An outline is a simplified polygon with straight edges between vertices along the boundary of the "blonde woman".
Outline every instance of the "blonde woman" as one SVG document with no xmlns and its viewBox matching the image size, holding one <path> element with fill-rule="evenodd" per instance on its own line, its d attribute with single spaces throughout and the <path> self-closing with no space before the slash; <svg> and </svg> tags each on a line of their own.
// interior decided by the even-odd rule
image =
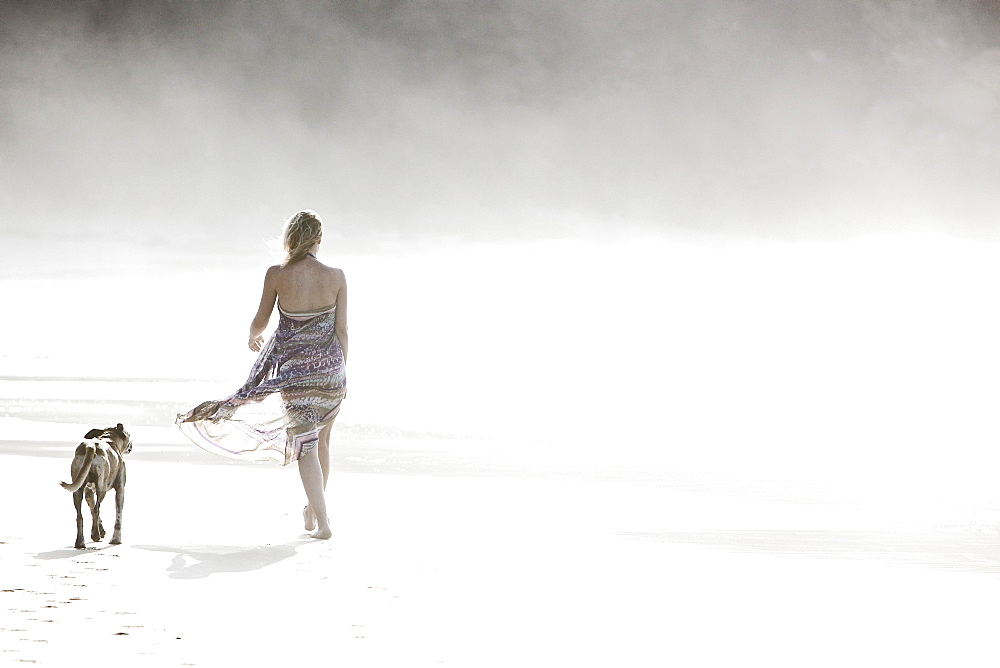
<svg viewBox="0 0 1000 668">
<path fill-rule="evenodd" d="M 325 489 L 329 474 L 329 442 L 331 429 L 346 393 L 345 363 L 348 347 L 346 278 L 342 270 L 330 267 L 317 260 L 322 241 L 322 223 L 318 215 L 309 210 L 297 213 L 286 222 L 283 234 L 285 262 L 267 269 L 259 308 L 250 325 L 248 347 L 259 355 L 244 386 L 226 400 L 205 402 L 176 419 L 181 431 L 196 444 L 213 453 L 250 461 L 271 460 L 286 464 L 296 460 L 308 503 L 303 512 L 306 527 L 314 538 L 324 539 L 332 536 L 325 500 Z M 276 304 L 279 312 L 278 328 L 267 342 L 262 336 Z"/>
</svg>

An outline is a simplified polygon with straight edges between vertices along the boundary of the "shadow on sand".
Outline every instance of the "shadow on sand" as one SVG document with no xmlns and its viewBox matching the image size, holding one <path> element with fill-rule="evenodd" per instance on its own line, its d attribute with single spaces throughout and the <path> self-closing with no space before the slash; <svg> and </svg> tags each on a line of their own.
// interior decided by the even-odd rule
<svg viewBox="0 0 1000 668">
<path fill-rule="evenodd" d="M 81 556 L 89 553 L 98 552 L 121 547 L 122 546 L 107 544 L 96 544 L 83 549 L 71 548 L 71 547 L 34 554 L 34 558 L 42 560 L 49 560 L 62 559 Z"/>
<path fill-rule="evenodd" d="M 955 532 L 930 532 L 926 533 L 858 531 L 788 530 L 714 530 L 681 532 L 640 532 L 619 534 L 625 537 L 673 543 L 698 545 L 741 553 L 771 554 L 796 557 L 836 559 L 857 559 L 969 572 L 1000 573 L 1000 536 L 994 531 L 987 533 Z"/>
<path fill-rule="evenodd" d="M 283 544 L 259 546 L 248 548 L 243 547 L 202 545 L 198 546 L 177 546 L 135 545 L 134 548 L 157 552 L 171 553 L 175 555 L 167 569 L 169 577 L 177 579 L 198 579 L 221 573 L 238 573 L 255 571 L 278 563 L 295 555 L 298 546 L 312 541 L 306 540 L 299 540 Z"/>
</svg>

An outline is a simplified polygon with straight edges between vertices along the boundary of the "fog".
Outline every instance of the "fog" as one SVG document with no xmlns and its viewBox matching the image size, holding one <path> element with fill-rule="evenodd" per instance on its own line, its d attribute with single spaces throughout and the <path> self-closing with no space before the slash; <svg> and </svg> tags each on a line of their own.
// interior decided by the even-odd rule
<svg viewBox="0 0 1000 668">
<path fill-rule="evenodd" d="M 519 0 L 486 3 L 422 2 L 134 2 L 120 1 L 2 3 L 0 9 L 0 227 L 5 235 L 138 238 L 177 244 L 256 243 L 292 211 L 309 206 L 338 221 L 341 242 L 362 249 L 397 238 L 505 239 L 616 236 L 652 230 L 680 230 L 781 239 L 842 238 L 877 230 L 934 230 L 993 237 L 1000 161 L 1000 14 L 991 2 L 933 0 L 751 3 L 734 0 L 541 3 Z"/>
<path fill-rule="evenodd" d="M 11 660 L 69 666 L 84 648 L 114 665 L 224 665 L 336 655 L 346 665 L 702 665 L 738 665 L 755 652 L 774 666 L 868 664 L 987 666 L 997 623 L 997 406 L 1000 402 L 998 191 L 1000 180 L 1000 13 L 994 0 L 410 0 L 66 0 L 0 1 L 0 296 L 0 449 L 5 469 L 2 551 Z M 173 425 L 176 414 L 238 390 L 257 356 L 245 345 L 273 240 L 285 218 L 308 206 L 326 221 L 318 259 L 345 269 L 350 292 L 348 394 L 331 436 L 330 542 L 301 536 L 302 491 L 293 467 L 236 462 L 198 450 Z M 54 483 L 67 474 L 73 448 L 92 427 L 120 423 L 132 434 L 124 543 L 74 549 L 70 500 Z M 296 635 L 255 633 L 266 610 L 296 610 Z"/>
<path fill-rule="evenodd" d="M 554 457 L 647 462 L 683 457 L 795 472 L 854 470 L 943 446 L 984 463 L 1000 322 L 992 316 L 1000 139 L 1000 14 L 986 2 L 686 2 L 463 3 L 459 2 L 57 2 L 0 4 L 0 233 L 10 257 L 0 271 L 14 313 L 58 303 L 61 320 L 6 328 L 0 363 L 22 393 L 25 378 L 69 378 L 64 393 L 79 392 L 76 378 L 210 380 L 221 397 L 237 388 L 252 361 L 243 344 L 269 257 L 264 242 L 293 211 L 313 207 L 327 220 L 322 259 L 346 269 L 351 287 L 351 397 L 339 423 L 504 438 L 508 444 L 550 443 Z M 198 402 L 205 388 L 160 386 L 163 402 Z M 166 429 L 161 413 L 119 417 Z M 46 401 L 50 386 L 17 401 Z M 116 327 L 75 327 L 97 318 Z M 834 465 L 826 449 L 846 454 Z"/>
</svg>

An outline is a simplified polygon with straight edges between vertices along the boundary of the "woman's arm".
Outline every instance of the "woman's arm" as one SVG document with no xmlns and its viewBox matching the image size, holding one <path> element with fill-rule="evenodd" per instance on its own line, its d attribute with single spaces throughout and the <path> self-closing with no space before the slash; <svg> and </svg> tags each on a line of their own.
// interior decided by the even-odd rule
<svg viewBox="0 0 1000 668">
<path fill-rule="evenodd" d="M 262 335 L 268 324 L 277 296 L 275 281 L 279 267 L 273 265 L 266 272 L 260 304 L 257 312 L 250 326 L 248 345 L 252 351 L 257 352 L 261 350 L 264 341 Z"/>
<path fill-rule="evenodd" d="M 347 291 L 346 278 L 343 271 L 339 269 L 340 288 L 337 295 L 336 306 L 336 334 L 341 344 L 342 350 L 346 362 L 348 351 L 347 301 Z"/>
</svg>

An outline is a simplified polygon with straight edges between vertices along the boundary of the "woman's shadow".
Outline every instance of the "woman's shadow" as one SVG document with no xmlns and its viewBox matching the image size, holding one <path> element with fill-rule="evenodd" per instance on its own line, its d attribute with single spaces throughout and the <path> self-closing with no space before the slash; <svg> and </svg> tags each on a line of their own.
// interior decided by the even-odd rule
<svg viewBox="0 0 1000 668">
<path fill-rule="evenodd" d="M 294 556 L 298 546 L 312 541 L 299 540 L 279 545 L 268 545 L 248 548 L 231 546 L 176 546 L 134 545 L 138 549 L 175 554 L 168 569 L 169 577 L 177 579 L 197 579 L 220 573 L 239 573 L 259 570 Z"/>
</svg>

